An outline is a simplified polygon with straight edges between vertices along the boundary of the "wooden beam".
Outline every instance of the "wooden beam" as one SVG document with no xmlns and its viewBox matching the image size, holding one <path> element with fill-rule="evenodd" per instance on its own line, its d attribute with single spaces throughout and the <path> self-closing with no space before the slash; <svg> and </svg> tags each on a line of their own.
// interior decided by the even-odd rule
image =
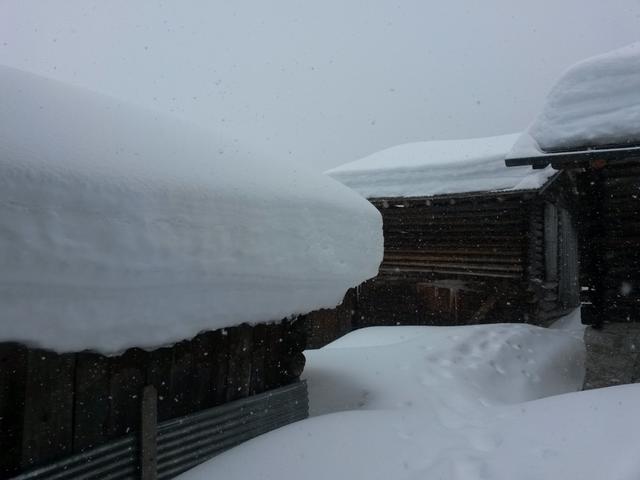
<svg viewBox="0 0 640 480">
<path fill-rule="evenodd" d="M 140 439 L 140 480 L 156 480 L 157 478 L 157 391 L 153 385 L 146 385 L 143 390 L 142 395 L 140 416 L 141 420 L 139 441 Z"/>
</svg>

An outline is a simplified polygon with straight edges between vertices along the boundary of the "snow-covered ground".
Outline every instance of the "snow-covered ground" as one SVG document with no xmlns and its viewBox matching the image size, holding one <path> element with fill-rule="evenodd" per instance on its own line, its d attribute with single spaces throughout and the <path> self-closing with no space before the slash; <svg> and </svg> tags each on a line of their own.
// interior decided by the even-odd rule
<svg viewBox="0 0 640 480">
<path fill-rule="evenodd" d="M 382 255 L 381 217 L 375 208 L 357 194 L 328 177 L 308 170 L 302 164 L 264 157 L 239 142 L 115 99 L 0 65 L 0 313 L 0 341 L 20 341 L 62 351 L 90 349 L 111 353 L 133 346 L 152 347 L 192 337 L 203 330 L 248 323 L 278 321 L 287 316 L 335 306 L 341 301 L 346 290 L 377 274 Z"/>
<path fill-rule="evenodd" d="M 525 324 L 499 324 L 446 327 L 407 326 L 391 327 L 373 327 L 353 332 L 322 349 L 306 351 L 307 365 L 303 376 L 308 380 L 310 395 L 310 415 L 316 415 L 343 410 L 362 409 L 420 409 L 435 410 L 455 404 L 465 410 L 480 406 L 520 402 L 580 389 L 583 383 L 584 369 L 584 347 L 581 340 L 563 330 L 545 329 Z"/>
<path fill-rule="evenodd" d="M 502 480 L 525 479 L 598 479 L 635 480 L 640 477 L 640 457 L 636 454 L 640 439 L 640 418 L 636 412 L 640 396 L 640 384 L 574 393 L 581 387 L 584 374 L 584 347 L 578 311 L 551 329 L 515 324 L 456 327 L 380 327 L 357 331 L 320 350 L 308 352 L 307 376 L 313 417 L 254 439 L 233 449 L 181 476 L 183 480 L 242 479 L 391 479 Z"/>
<path fill-rule="evenodd" d="M 540 188 L 555 172 L 550 168 L 532 171 L 530 167 L 519 167 L 507 168 L 504 163 L 505 157 L 519 137 L 513 134 L 494 137 L 456 140 L 421 142 L 400 145 L 378 152 L 366 157 L 340 166 L 326 172 L 330 176 L 343 183 L 367 198 L 394 197 L 418 197 L 482 191 L 514 191 Z"/>
<path fill-rule="evenodd" d="M 614 146 L 637 145 L 640 141 L 640 135 L 638 127 L 640 123 L 640 42 L 579 62 L 569 68 L 560 78 L 549 94 L 541 112 L 528 129 L 516 143 L 508 157 L 513 158 L 538 156 L 550 151 L 567 150 L 580 150 L 601 146 Z"/>
</svg>

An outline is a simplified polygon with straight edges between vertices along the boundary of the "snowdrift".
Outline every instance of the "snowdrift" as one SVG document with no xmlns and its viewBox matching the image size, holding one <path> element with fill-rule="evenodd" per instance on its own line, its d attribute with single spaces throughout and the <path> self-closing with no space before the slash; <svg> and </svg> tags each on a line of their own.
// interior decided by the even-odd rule
<svg viewBox="0 0 640 480">
<path fill-rule="evenodd" d="M 640 460 L 636 452 L 640 439 L 640 417 L 635 413 L 640 399 L 640 384 L 580 392 L 584 370 L 584 347 L 578 310 L 550 329 L 514 324 L 450 327 L 381 327 L 357 331 L 320 350 L 306 352 L 309 367 L 306 372 L 314 413 L 325 413 L 256 438 L 180 476 L 183 480 L 240 479 L 393 479 L 502 480 L 525 479 L 599 479 L 634 480 L 640 477 Z"/>
<path fill-rule="evenodd" d="M 0 341 L 15 340 L 63 351 L 93 349 L 109 353 L 133 346 L 150 347 L 192 337 L 200 331 L 247 323 L 266 322 L 338 304 L 348 288 L 376 275 L 382 256 L 381 218 L 376 210 L 358 195 L 327 177 L 306 171 L 304 166 L 266 158 L 203 129 L 100 95 L 6 67 L 0 68 L 0 315 L 3 322 Z"/>
<path fill-rule="evenodd" d="M 180 476 L 180 480 L 212 480 L 217 478 L 251 480 L 291 480 L 302 478 L 309 480 L 347 480 L 351 479 L 394 480 L 441 479 L 452 480 L 515 480 L 577 479 L 584 480 L 637 480 L 640 476 L 640 461 L 636 452 L 640 439 L 640 418 L 636 413 L 640 395 L 640 384 L 636 384 L 556 396 L 497 409 L 487 409 L 483 414 L 441 417 L 429 411 L 382 410 L 350 411 L 321 416 L 293 424 L 248 442 Z"/>
<path fill-rule="evenodd" d="M 403 326 L 366 328 L 352 332 L 321 349 L 306 351 L 307 363 L 303 377 L 308 381 L 310 396 L 310 415 L 317 415 L 352 409 L 425 409 L 432 412 L 445 410 L 455 405 L 460 409 L 467 410 L 482 406 L 519 402 L 579 390 L 583 385 L 585 352 L 578 319 L 570 327 L 576 327 L 577 334 L 571 334 L 571 328 L 562 331 L 523 324 L 504 324 L 440 327 Z"/>
</svg>

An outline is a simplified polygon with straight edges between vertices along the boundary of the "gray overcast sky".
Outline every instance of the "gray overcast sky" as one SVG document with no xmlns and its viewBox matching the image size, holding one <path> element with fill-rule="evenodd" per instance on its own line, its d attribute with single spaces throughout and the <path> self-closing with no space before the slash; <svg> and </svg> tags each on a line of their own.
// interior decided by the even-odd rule
<svg viewBox="0 0 640 480">
<path fill-rule="evenodd" d="M 0 63 L 85 86 L 164 111 L 169 111 L 260 147 L 269 156 L 292 156 L 322 170 L 399 143 L 420 140 L 460 138 L 508 133 L 524 128 L 532 119 L 557 76 L 573 62 L 640 39 L 640 0 L 506 0 L 374 1 L 370 0 L 262 1 L 176 0 L 172 1 L 92 0 L 37 1 L 29 0 L 0 0 Z"/>
</svg>

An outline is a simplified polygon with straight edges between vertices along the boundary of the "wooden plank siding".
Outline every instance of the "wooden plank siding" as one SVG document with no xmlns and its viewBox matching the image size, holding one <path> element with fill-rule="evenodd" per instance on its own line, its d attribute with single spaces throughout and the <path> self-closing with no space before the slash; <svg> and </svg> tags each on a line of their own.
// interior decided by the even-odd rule
<svg viewBox="0 0 640 480">
<path fill-rule="evenodd" d="M 5 478 L 20 470 L 23 444 L 23 426 L 25 403 L 24 393 L 26 385 L 27 357 L 28 349 L 24 346 L 17 343 L 0 343 L 0 467 L 0 478 Z"/>
<path fill-rule="evenodd" d="M 506 159 L 507 166 L 531 165 L 535 168 L 543 168 L 550 165 L 575 181 L 573 189 L 577 191 L 579 199 L 572 226 L 576 228 L 579 242 L 568 249 L 579 249 L 579 275 L 583 305 L 593 304 L 588 308 L 583 309 L 583 321 L 600 326 L 602 321 L 640 321 L 640 210 L 640 148 L 635 145 L 621 145 L 614 149 L 588 148 L 581 150 L 526 158 Z"/>
<path fill-rule="evenodd" d="M 75 356 L 71 354 L 60 355 L 39 349 L 28 349 L 26 359 L 26 371 L 22 402 L 24 405 L 22 431 L 22 440 L 20 469 L 27 470 L 43 462 L 47 462 L 69 455 L 73 452 L 73 412 Z"/>
<path fill-rule="evenodd" d="M 358 294 L 357 289 L 353 288 L 348 290 L 341 304 L 333 309 L 323 309 L 312 312 L 307 315 L 308 334 L 307 334 L 308 348 L 320 348 L 354 329 L 357 322 L 356 316 L 358 312 Z"/>
<path fill-rule="evenodd" d="M 75 380 L 74 387 L 74 452 L 81 452 L 99 445 L 106 434 L 106 430 L 109 418 L 110 407 L 110 377 L 109 362 L 107 358 L 98 354 L 86 352 L 76 354 Z"/>
<path fill-rule="evenodd" d="M 372 200 L 382 214 L 385 243 L 385 255 L 381 270 L 382 274 L 408 270 L 421 273 L 428 277 L 437 278 L 447 277 L 506 278 L 517 279 L 522 278 L 526 265 L 526 252 L 527 204 L 523 195 L 468 197 L 418 200 L 384 201 Z"/>
<path fill-rule="evenodd" d="M 597 246 L 592 242 L 581 246 L 582 283 L 590 288 L 594 288 L 596 271 L 595 262 L 599 257 L 602 262 L 602 286 L 604 290 L 604 302 L 606 310 L 606 317 L 613 321 L 640 321 L 640 160 L 630 160 L 607 165 L 599 173 L 602 177 L 603 190 L 597 199 L 592 198 L 590 186 L 593 182 L 594 171 L 588 169 L 578 174 L 578 182 L 582 198 L 581 222 L 578 233 L 581 238 L 590 238 L 592 231 L 597 230 L 602 233 Z M 593 211 L 596 207 L 601 209 L 601 225 L 592 225 Z M 594 205 L 599 200 L 602 205 Z"/>
<path fill-rule="evenodd" d="M 350 320 L 349 325 L 340 324 L 337 317 L 346 310 L 347 299 L 335 309 L 315 312 L 309 316 L 310 334 L 314 348 L 320 347 L 355 328 L 389 325 L 455 325 L 494 322 L 525 322 L 545 324 L 579 305 L 579 283 L 575 280 L 578 258 L 573 217 L 576 213 L 575 182 L 570 175 L 557 174 L 540 190 L 505 193 L 490 192 L 423 198 L 375 198 L 369 200 L 382 214 L 384 235 L 384 257 L 378 276 L 351 290 L 355 295 L 349 308 Z"/>
<path fill-rule="evenodd" d="M 378 278 L 360 287 L 358 303 L 364 313 L 358 316 L 358 326 L 393 324 L 452 325 L 504 320 L 507 316 L 514 320 L 527 320 L 530 313 L 527 288 L 530 229 L 537 226 L 531 223 L 536 196 L 529 193 L 509 194 L 488 194 L 482 195 L 405 199 L 373 199 L 372 202 L 382 214 L 385 243 L 385 254 Z M 519 313 L 508 307 L 513 304 L 526 306 Z"/>
<path fill-rule="evenodd" d="M 152 385 L 157 393 L 158 420 L 162 421 L 191 413 L 291 383 L 300 376 L 304 362 L 303 351 L 306 345 L 306 321 L 304 317 L 293 320 L 255 326 L 244 325 L 201 334 L 190 340 L 151 351 L 132 348 L 120 355 L 109 357 L 90 352 L 60 354 L 15 343 L 0 343 L 0 479 L 4 479 L 139 430 L 142 421 L 140 405 L 144 387 Z"/>
</svg>

